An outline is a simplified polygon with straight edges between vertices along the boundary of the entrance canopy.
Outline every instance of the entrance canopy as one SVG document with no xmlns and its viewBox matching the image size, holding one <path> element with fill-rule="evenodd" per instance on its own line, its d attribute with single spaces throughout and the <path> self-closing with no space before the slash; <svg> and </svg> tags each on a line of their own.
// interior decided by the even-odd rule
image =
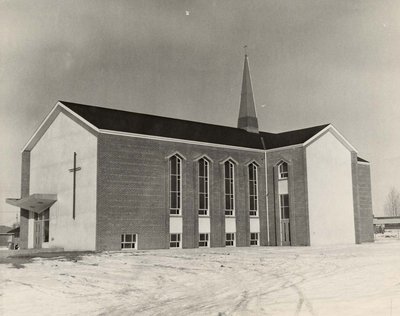
<svg viewBox="0 0 400 316">
<path fill-rule="evenodd" d="M 55 194 L 32 194 L 32 195 L 20 199 L 16 199 L 10 198 L 6 199 L 6 203 L 24 209 L 35 212 L 36 213 L 40 213 L 46 210 L 47 209 L 57 201 L 57 195 Z"/>
</svg>

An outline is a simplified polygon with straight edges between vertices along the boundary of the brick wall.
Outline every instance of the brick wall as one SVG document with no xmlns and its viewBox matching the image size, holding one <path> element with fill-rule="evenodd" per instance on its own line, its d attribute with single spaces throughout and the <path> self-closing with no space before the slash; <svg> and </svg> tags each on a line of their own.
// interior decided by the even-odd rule
<svg viewBox="0 0 400 316">
<path fill-rule="evenodd" d="M 268 171 L 268 206 L 270 233 L 270 245 L 280 245 L 281 238 L 280 235 L 280 215 L 278 189 L 278 183 L 277 164 L 282 160 L 288 162 L 289 171 L 289 175 L 288 179 L 289 189 L 291 244 L 293 246 L 309 245 L 308 207 L 307 204 L 307 192 L 306 169 L 305 150 L 301 147 L 294 147 L 289 149 L 278 150 L 267 153 Z"/>
<path fill-rule="evenodd" d="M 21 197 L 29 196 L 30 169 L 30 151 L 24 151 L 21 156 Z M 20 238 L 19 245 L 22 250 L 28 248 L 28 227 L 29 211 L 21 208 L 20 213 Z"/>
<path fill-rule="evenodd" d="M 210 244 L 214 247 L 224 246 L 225 240 L 225 218 L 223 204 L 223 170 L 221 162 L 230 156 L 239 163 L 235 168 L 235 174 L 237 246 L 249 246 L 249 219 L 246 188 L 248 188 L 247 163 L 254 160 L 260 165 L 258 177 L 260 222 L 266 222 L 265 188 L 264 165 L 264 154 L 260 152 L 220 148 L 121 136 L 100 134 L 98 140 L 97 236 L 96 245 L 97 250 L 112 249 L 120 249 L 120 233 L 138 233 L 139 249 L 169 248 L 168 165 L 168 157 L 177 151 L 185 158 L 182 162 L 183 177 L 182 183 L 183 248 L 194 248 L 198 246 L 198 233 L 197 160 L 201 155 L 206 155 L 212 160 L 210 164 L 210 207 L 211 229 Z M 265 244 L 266 236 L 266 224 L 261 224 L 260 238 L 261 244 Z"/>
<path fill-rule="evenodd" d="M 370 164 L 358 163 L 358 197 L 359 201 L 360 221 L 360 242 L 374 242 L 373 219 L 371 188 Z"/>
<path fill-rule="evenodd" d="M 355 234 L 355 240 L 357 244 L 361 243 L 361 239 L 360 237 L 361 233 L 360 214 L 359 204 L 358 191 L 358 172 L 357 153 L 352 151 L 351 155 L 352 173 L 353 195 L 354 214 Z"/>
</svg>

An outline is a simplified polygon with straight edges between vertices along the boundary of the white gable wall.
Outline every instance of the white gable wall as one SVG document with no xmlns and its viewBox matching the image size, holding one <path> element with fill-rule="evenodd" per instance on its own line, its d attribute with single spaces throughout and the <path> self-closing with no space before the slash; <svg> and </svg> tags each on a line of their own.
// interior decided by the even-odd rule
<svg viewBox="0 0 400 316">
<path fill-rule="evenodd" d="M 355 244 L 354 214 L 352 184 L 351 161 L 351 152 L 329 131 L 323 135 L 312 143 L 306 149 L 307 174 L 310 239 L 310 245 L 345 244 Z"/>
<path fill-rule="evenodd" d="M 50 241 L 47 247 L 62 247 L 66 250 L 95 250 L 96 238 L 96 186 L 97 164 L 97 137 L 92 134 L 61 112 L 31 151 L 30 193 L 52 193 L 57 194 L 57 201 L 50 209 Z M 77 167 L 83 168 L 76 173 L 76 219 L 72 219 L 73 181 L 73 173 L 69 171 L 73 166 L 73 152 L 77 152 Z"/>
</svg>

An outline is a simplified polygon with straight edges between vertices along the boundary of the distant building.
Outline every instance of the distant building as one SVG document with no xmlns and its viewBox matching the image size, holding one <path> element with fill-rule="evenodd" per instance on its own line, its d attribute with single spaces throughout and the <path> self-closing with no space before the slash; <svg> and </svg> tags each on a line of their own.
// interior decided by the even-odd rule
<svg viewBox="0 0 400 316">
<path fill-rule="evenodd" d="M 390 216 L 388 217 L 374 217 L 373 220 L 373 224 L 376 232 L 376 228 L 379 226 L 385 229 L 400 229 L 400 216 Z"/>
<path fill-rule="evenodd" d="M 9 243 L 9 247 L 10 245 L 12 249 L 19 249 L 19 241 L 20 231 L 20 227 L 16 227 L 7 232 L 10 234 L 12 234 L 12 237 L 10 238 L 11 246 Z"/>
<path fill-rule="evenodd" d="M 101 250 L 253 246 L 297 246 L 359 243 L 373 241 L 370 166 L 369 162 L 359 157 L 357 151 L 331 124 L 318 126 L 276 134 L 259 131 L 247 57 L 245 56 L 238 128 L 214 125 L 59 101 L 22 150 L 22 186 L 20 199 L 8 199 L 7 202 L 21 208 L 20 244 L 22 248 L 62 247 L 66 250 Z"/>
<path fill-rule="evenodd" d="M 8 248 L 10 242 L 11 242 L 13 234 L 8 231 L 12 230 L 12 227 L 7 226 L 3 225 L 0 225 L 0 248 Z"/>
</svg>

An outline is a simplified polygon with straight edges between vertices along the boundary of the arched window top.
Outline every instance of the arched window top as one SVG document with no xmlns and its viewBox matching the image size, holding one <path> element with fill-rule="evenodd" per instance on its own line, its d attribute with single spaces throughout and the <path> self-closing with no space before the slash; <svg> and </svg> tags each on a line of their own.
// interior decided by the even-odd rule
<svg viewBox="0 0 400 316">
<path fill-rule="evenodd" d="M 235 165 L 235 162 L 233 160 L 229 159 L 227 160 L 226 160 L 224 164 L 227 165 L 228 164 Z"/>
<path fill-rule="evenodd" d="M 170 162 L 170 168 L 171 174 L 180 175 L 181 173 L 181 166 L 182 158 L 178 155 L 174 155 L 169 158 Z"/>
<path fill-rule="evenodd" d="M 210 162 L 206 157 L 201 157 L 198 161 L 198 163 L 200 167 L 200 168 L 207 167 L 209 166 Z"/>
<path fill-rule="evenodd" d="M 225 163 L 229 162 L 234 165 L 238 165 L 239 164 L 236 160 L 231 157 L 227 157 L 227 158 L 220 162 L 220 164 L 227 164 Z"/>
<path fill-rule="evenodd" d="M 245 162 L 245 166 L 255 165 L 255 167 L 259 167 L 261 165 L 255 160 L 252 160 L 248 161 L 246 164 Z"/>
<path fill-rule="evenodd" d="M 282 161 L 278 166 L 278 175 L 279 179 L 287 179 L 288 177 L 288 164 L 286 162 Z"/>
<path fill-rule="evenodd" d="M 224 167 L 225 177 L 232 178 L 233 180 L 234 174 L 235 163 L 233 161 L 229 160 L 228 160 L 224 162 Z"/>
<path fill-rule="evenodd" d="M 175 159 L 182 160 L 182 157 L 180 155 L 176 154 L 173 155 L 168 158 L 171 160 Z"/>
<path fill-rule="evenodd" d="M 256 178 L 257 170 L 258 166 L 257 164 L 253 162 L 248 165 L 249 174 L 249 178 L 251 179 Z"/>
<path fill-rule="evenodd" d="M 178 160 L 186 160 L 185 156 L 184 156 L 178 152 L 175 152 L 171 154 L 166 157 L 166 159 L 171 159 L 172 157 L 176 157 L 180 159 Z"/>
<path fill-rule="evenodd" d="M 211 158 L 204 154 L 198 157 L 199 158 L 193 159 L 196 161 L 205 160 L 209 163 L 212 163 L 213 161 Z"/>
<path fill-rule="evenodd" d="M 257 168 L 259 165 L 254 161 L 250 163 L 247 165 L 250 169 L 250 167 L 253 168 Z"/>
</svg>

